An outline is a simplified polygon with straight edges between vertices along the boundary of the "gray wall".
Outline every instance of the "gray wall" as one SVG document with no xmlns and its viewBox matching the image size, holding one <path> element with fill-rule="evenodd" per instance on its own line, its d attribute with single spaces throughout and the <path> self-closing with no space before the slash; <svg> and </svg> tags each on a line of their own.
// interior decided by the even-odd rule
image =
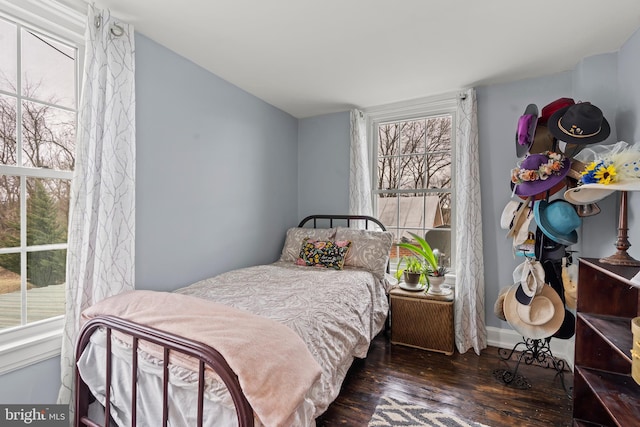
<svg viewBox="0 0 640 427">
<path fill-rule="evenodd" d="M 236 267 L 275 261 L 281 251 L 286 228 L 297 225 L 298 153 L 298 120 L 232 85 L 143 36 L 136 35 L 137 152 L 136 219 L 136 286 L 140 289 L 170 290 Z"/>
<path fill-rule="evenodd" d="M 349 112 L 344 112 L 303 119 L 299 120 L 298 163 L 298 217 L 303 218 L 311 214 L 335 214 L 348 213 L 349 201 L 348 181 L 349 177 L 350 151 L 350 119 Z"/>
<path fill-rule="evenodd" d="M 54 357 L 30 366 L 26 368 L 14 371 L 0 376 L 0 404 L 51 404 L 55 403 L 60 385 L 60 357 Z"/>
</svg>

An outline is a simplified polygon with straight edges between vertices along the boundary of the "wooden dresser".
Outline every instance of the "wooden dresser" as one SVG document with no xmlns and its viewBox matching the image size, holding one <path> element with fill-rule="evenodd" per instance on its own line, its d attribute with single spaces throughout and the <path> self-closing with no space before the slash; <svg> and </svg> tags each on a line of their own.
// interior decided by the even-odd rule
<svg viewBox="0 0 640 427">
<path fill-rule="evenodd" d="M 575 344 L 575 359 L 573 401 L 573 410 L 574 426 L 591 426 L 595 425 L 629 427 L 640 426 L 640 387 L 631 376 L 631 351 L 633 340 L 630 324 L 633 317 L 640 316 L 640 289 L 631 285 L 630 279 L 639 272 L 640 268 L 615 266 L 601 263 L 596 259 L 580 259 Z"/>
</svg>

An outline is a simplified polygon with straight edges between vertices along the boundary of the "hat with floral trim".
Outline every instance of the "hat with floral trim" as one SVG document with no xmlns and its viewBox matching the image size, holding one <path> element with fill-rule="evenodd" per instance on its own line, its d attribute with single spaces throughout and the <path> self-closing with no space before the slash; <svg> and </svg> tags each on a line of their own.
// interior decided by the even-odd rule
<svg viewBox="0 0 640 427">
<path fill-rule="evenodd" d="M 593 159 L 581 173 L 581 179 L 578 186 L 564 192 L 564 199 L 575 205 L 587 205 L 603 199 L 616 191 L 640 191 L 640 143 L 630 145 L 622 141 L 613 145 L 607 146 L 600 146 L 592 150 L 588 150 Z"/>
<path fill-rule="evenodd" d="M 570 168 L 570 160 L 561 154 L 548 151 L 547 152 L 536 154 L 531 154 L 523 159 L 519 166 L 513 169 L 511 175 L 511 182 L 514 186 L 513 191 L 516 195 L 523 197 L 534 196 L 547 191 L 557 188 L 556 192 L 563 187 L 564 179 Z"/>
</svg>

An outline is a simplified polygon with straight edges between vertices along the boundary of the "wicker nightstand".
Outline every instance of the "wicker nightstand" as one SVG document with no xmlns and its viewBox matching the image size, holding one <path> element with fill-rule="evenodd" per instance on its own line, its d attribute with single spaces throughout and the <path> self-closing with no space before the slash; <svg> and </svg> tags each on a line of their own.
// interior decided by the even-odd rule
<svg viewBox="0 0 640 427">
<path fill-rule="evenodd" d="M 446 296 L 432 296 L 420 291 L 416 292 L 406 291 L 397 287 L 390 291 L 391 311 L 391 343 L 399 344 L 427 350 L 440 352 L 450 355 L 454 353 L 454 327 L 453 294 Z"/>
</svg>

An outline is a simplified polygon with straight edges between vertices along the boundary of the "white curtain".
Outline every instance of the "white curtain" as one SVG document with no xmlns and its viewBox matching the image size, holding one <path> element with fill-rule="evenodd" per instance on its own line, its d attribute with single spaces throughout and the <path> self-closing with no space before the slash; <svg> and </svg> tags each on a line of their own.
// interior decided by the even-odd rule
<svg viewBox="0 0 640 427">
<path fill-rule="evenodd" d="M 484 320 L 484 277 L 479 160 L 477 117 L 477 107 L 475 89 L 469 89 L 462 94 L 458 101 L 456 118 L 457 122 L 455 150 L 455 176 L 456 190 L 455 194 L 456 224 L 456 269 L 455 321 L 456 347 L 462 354 L 472 347 L 477 354 L 487 346 L 486 326 Z"/>
<path fill-rule="evenodd" d="M 79 113 L 75 169 L 72 186 L 67 261 L 66 314 L 61 357 L 62 383 L 58 399 L 59 404 L 73 402 L 75 356 L 74 349 L 80 326 L 80 312 L 89 306 L 105 298 L 134 288 L 135 151 L 134 35 L 132 26 L 116 21 L 108 12 L 89 8 L 85 37 L 86 41 L 83 80 Z"/>
<path fill-rule="evenodd" d="M 349 213 L 355 215 L 373 215 L 372 196 L 371 180 L 369 162 L 369 151 L 367 145 L 366 118 L 362 112 L 354 109 L 350 113 L 350 128 L 351 132 L 350 151 L 350 169 L 349 192 Z"/>
</svg>

